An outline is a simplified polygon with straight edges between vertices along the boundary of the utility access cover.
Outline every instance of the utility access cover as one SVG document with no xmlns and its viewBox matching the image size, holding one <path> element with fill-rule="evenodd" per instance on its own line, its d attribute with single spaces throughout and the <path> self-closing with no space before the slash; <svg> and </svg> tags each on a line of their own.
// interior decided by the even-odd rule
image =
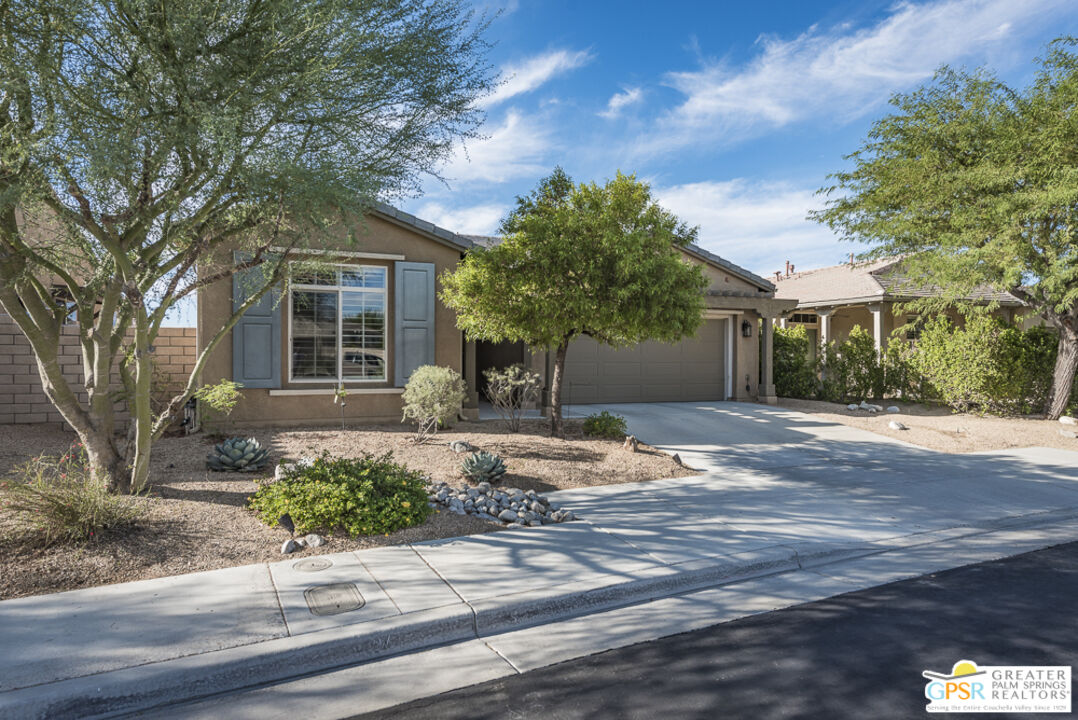
<svg viewBox="0 0 1078 720">
<path fill-rule="evenodd" d="M 304 595 L 311 613 L 319 616 L 334 615 L 356 610 L 364 606 L 365 600 L 354 583 L 335 583 L 311 587 L 305 590 Z"/>
<path fill-rule="evenodd" d="M 303 572 L 317 572 L 327 569 L 333 565 L 330 559 L 322 557 L 310 558 L 299 561 L 293 564 L 293 569 Z"/>
</svg>

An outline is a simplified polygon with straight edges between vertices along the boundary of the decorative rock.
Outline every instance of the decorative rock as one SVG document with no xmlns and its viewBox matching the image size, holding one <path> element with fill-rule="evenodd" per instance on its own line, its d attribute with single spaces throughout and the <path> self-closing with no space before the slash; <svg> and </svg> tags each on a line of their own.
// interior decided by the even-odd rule
<svg viewBox="0 0 1078 720">
<path fill-rule="evenodd" d="M 859 405 L 855 404 L 856 403 L 852 403 L 847 405 L 847 409 L 851 411 L 855 411 L 855 410 L 859 409 Z"/>
<path fill-rule="evenodd" d="M 307 546 L 306 538 L 295 538 L 295 542 L 300 549 L 305 549 Z"/>
<path fill-rule="evenodd" d="M 672 457 L 672 458 L 679 466 L 683 466 L 684 468 L 684 464 L 680 457 L 678 453 L 675 453 Z"/>
<path fill-rule="evenodd" d="M 899 413 L 901 412 L 899 407 L 891 405 L 893 406 L 887 406 L 886 411 L 888 413 L 893 413 L 891 414 Z"/>
<path fill-rule="evenodd" d="M 293 539 L 289 539 L 284 542 L 281 548 L 281 554 L 290 554 L 295 552 L 300 549 L 300 545 Z"/>
<path fill-rule="evenodd" d="M 1078 433 L 1063 429 L 1059 429 L 1059 434 L 1064 437 L 1072 439 L 1078 438 Z"/>
<path fill-rule="evenodd" d="M 480 493 L 485 495 L 490 493 L 492 491 L 492 487 L 489 482 L 483 481 L 478 484 L 475 489 Z"/>
<path fill-rule="evenodd" d="M 472 452 L 477 449 L 467 441 L 457 441 L 452 441 L 448 443 L 449 447 L 453 452 L 458 454 L 468 452 Z"/>
<path fill-rule="evenodd" d="M 533 489 L 525 491 L 517 488 L 507 488 L 495 491 L 488 482 L 480 483 L 473 487 L 454 487 L 445 482 L 436 483 L 426 478 L 430 506 L 440 511 L 444 510 L 461 515 L 471 515 L 483 520 L 504 523 L 511 527 L 534 527 L 576 518 L 570 512 L 549 501 Z"/>
<path fill-rule="evenodd" d="M 907 426 L 900 422 L 892 420 L 888 423 L 888 427 L 894 430 L 908 430 Z"/>
<path fill-rule="evenodd" d="M 1070 416 L 1062 416 L 1059 418 L 1059 422 L 1064 424 L 1071 425 L 1078 425 L 1078 418 Z"/>
<path fill-rule="evenodd" d="M 510 509 L 506 509 L 499 512 L 498 519 L 503 521 L 512 523 L 512 522 L 516 521 L 518 517 L 517 513 Z"/>
<path fill-rule="evenodd" d="M 632 453 L 636 453 L 638 449 L 638 442 L 637 438 L 633 435 L 627 435 L 623 445 L 623 449 L 625 449 Z"/>
<path fill-rule="evenodd" d="M 274 472 L 274 480 L 279 481 L 291 470 L 299 468 L 307 467 L 313 464 L 314 459 L 309 457 L 302 457 L 295 461 L 289 461 L 283 462 L 277 465 Z"/>
</svg>

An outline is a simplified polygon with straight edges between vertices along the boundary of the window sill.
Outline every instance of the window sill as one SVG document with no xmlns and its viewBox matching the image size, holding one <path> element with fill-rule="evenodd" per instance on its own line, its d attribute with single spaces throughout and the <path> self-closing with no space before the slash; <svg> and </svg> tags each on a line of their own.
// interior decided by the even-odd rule
<svg viewBox="0 0 1078 720">
<path fill-rule="evenodd" d="M 272 389 L 268 392 L 271 397 L 276 396 L 332 395 L 336 393 L 336 388 L 313 388 L 309 389 Z M 346 397 L 355 395 L 398 394 L 402 394 L 405 388 L 354 388 L 346 387 Z"/>
</svg>

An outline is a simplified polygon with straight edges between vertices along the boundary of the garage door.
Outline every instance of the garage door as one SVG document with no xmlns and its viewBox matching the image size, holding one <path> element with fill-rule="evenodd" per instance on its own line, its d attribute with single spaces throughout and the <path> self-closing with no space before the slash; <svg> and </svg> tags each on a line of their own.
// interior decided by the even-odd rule
<svg viewBox="0 0 1078 720">
<path fill-rule="evenodd" d="M 725 320 L 706 320 L 698 330 L 696 337 L 674 344 L 648 342 L 629 348 L 616 350 L 587 338 L 576 341 L 569 348 L 566 359 L 564 398 L 565 403 L 639 402 L 664 402 L 721 400 L 725 398 Z"/>
</svg>

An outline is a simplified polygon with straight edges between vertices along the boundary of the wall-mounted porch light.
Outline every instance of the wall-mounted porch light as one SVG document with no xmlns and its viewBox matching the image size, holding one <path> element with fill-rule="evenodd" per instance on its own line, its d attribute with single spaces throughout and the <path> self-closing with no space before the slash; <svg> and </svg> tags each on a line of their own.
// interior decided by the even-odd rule
<svg viewBox="0 0 1078 720">
<path fill-rule="evenodd" d="M 741 325 L 742 336 L 747 338 L 752 336 L 752 325 L 748 320 L 744 320 Z"/>
</svg>

